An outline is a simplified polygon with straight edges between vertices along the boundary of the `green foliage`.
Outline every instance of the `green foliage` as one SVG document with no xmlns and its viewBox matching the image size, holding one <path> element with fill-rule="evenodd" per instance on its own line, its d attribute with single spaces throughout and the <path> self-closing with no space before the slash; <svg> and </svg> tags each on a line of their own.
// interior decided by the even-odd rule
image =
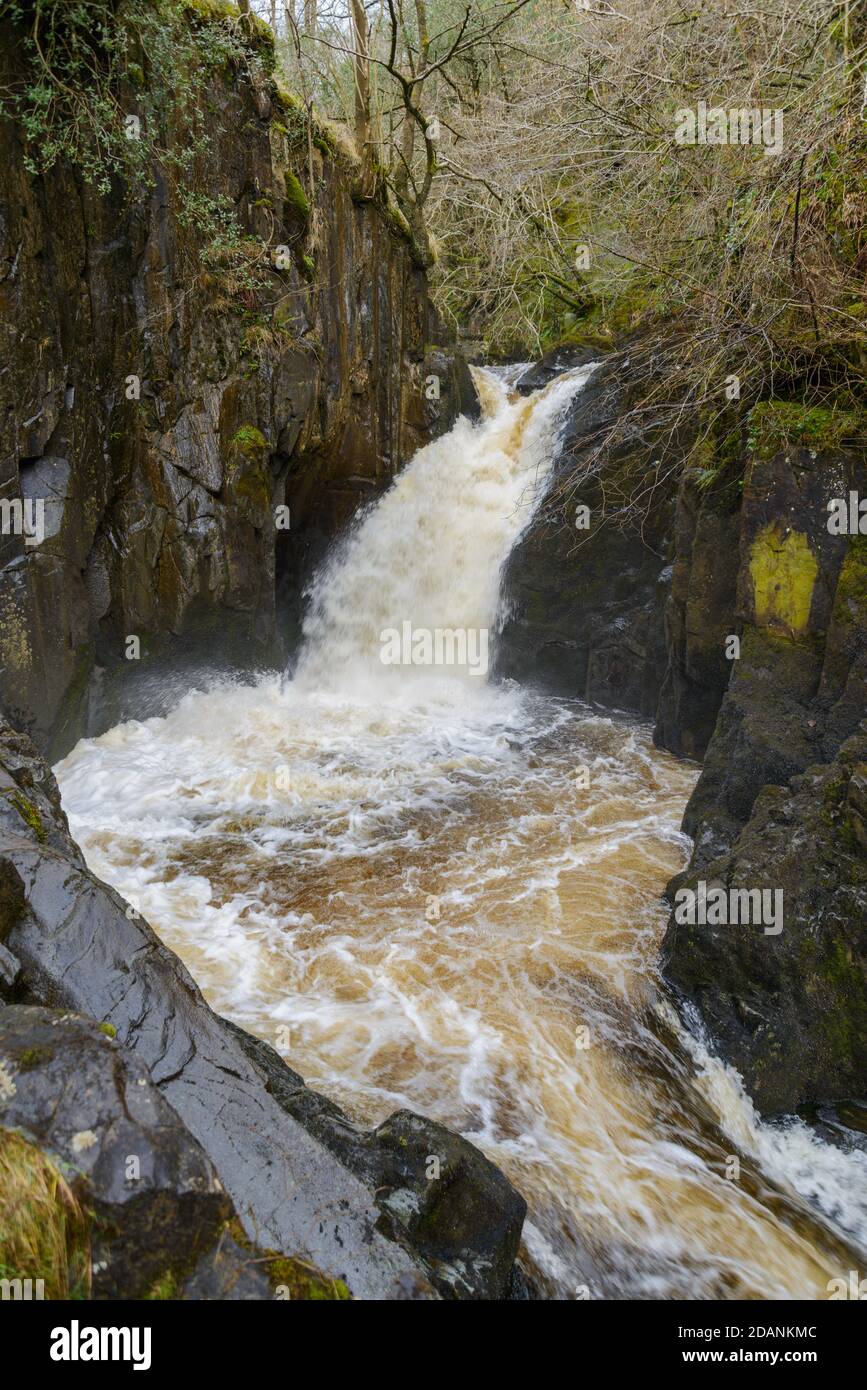
<svg viewBox="0 0 867 1390">
<path fill-rule="evenodd" d="M 797 402 L 770 400 L 758 403 L 750 413 L 748 431 L 748 448 L 757 458 L 768 459 L 784 449 L 801 446 L 817 452 L 838 449 L 845 439 L 857 437 L 864 424 L 859 414 L 834 407 L 808 406 Z"/>
<path fill-rule="evenodd" d="M 197 190 L 197 173 L 213 152 L 213 117 L 208 93 L 212 82 L 239 70 L 258 83 L 273 66 L 273 39 L 266 25 L 242 17 L 236 7 L 220 0 L 69 0 L 40 0 L 33 6 L 14 0 L 6 7 L 18 31 L 23 59 L 21 77 L 0 93 L 0 112 L 13 117 L 25 135 L 25 166 L 33 176 L 43 175 L 59 164 L 70 165 L 102 195 L 124 192 L 134 200 L 154 186 L 158 170 L 174 192 L 180 225 L 194 233 L 201 245 L 195 271 L 204 270 L 227 296 L 254 294 L 264 285 L 268 259 L 261 241 L 243 234 L 232 202 Z"/>
<path fill-rule="evenodd" d="M 305 224 L 308 220 L 310 215 L 310 205 L 305 192 L 299 180 L 292 171 L 288 170 L 285 176 L 286 204 Z"/>
<path fill-rule="evenodd" d="M 231 442 L 232 446 L 249 458 L 256 458 L 268 450 L 268 443 L 261 431 L 256 426 L 245 424 L 238 429 Z"/>
<path fill-rule="evenodd" d="M 26 165 L 32 174 L 44 173 L 61 160 L 74 165 L 102 194 L 110 191 L 114 179 L 121 177 L 133 188 L 152 182 L 153 157 L 167 154 L 162 142 L 169 119 L 184 126 L 183 153 L 174 152 L 173 161 L 186 171 L 210 145 L 204 90 L 212 74 L 238 65 L 255 74 L 263 71 L 262 58 L 239 23 L 217 22 L 233 7 L 191 6 L 183 0 L 127 0 L 117 5 L 107 0 L 37 0 L 35 7 L 13 0 L 6 9 L 19 30 L 25 62 L 21 77 L 0 95 L 0 109 L 18 121 L 26 135 Z"/>
<path fill-rule="evenodd" d="M 270 268 L 265 247 L 259 239 L 245 234 L 241 230 L 234 205 L 225 195 L 214 196 L 189 189 L 180 193 L 178 219 L 179 225 L 194 232 L 200 246 L 199 261 L 216 285 L 229 295 L 255 295 L 263 288 Z"/>
</svg>

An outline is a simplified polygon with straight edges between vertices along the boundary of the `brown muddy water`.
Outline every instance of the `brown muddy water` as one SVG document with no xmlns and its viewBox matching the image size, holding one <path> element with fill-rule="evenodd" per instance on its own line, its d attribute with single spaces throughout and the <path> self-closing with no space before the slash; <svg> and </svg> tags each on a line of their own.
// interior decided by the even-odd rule
<svg viewBox="0 0 867 1390">
<path fill-rule="evenodd" d="M 479 373 L 487 416 L 422 449 L 319 577 L 301 659 L 293 676 L 219 685 L 187 695 L 166 718 L 128 723 L 80 745 L 56 768 L 71 825 L 92 869 L 126 896 L 188 965 L 214 1007 L 273 1044 L 307 1080 L 369 1126 L 403 1105 L 425 1113 L 468 1136 L 506 1172 L 530 1204 L 522 1260 L 544 1294 L 556 1298 L 823 1298 L 829 1281 L 863 1265 L 867 1230 L 867 1155 L 831 1147 L 795 1118 L 772 1126 L 758 1120 L 735 1075 L 678 1021 L 657 974 L 657 954 L 666 919 L 659 893 L 689 851 L 678 824 L 698 770 L 652 748 L 649 729 L 627 719 L 490 681 L 478 664 L 385 666 L 380 659 L 384 629 L 496 631 L 501 566 L 542 494 L 563 413 L 589 373 L 569 373 L 527 401 L 510 395 L 508 379 Z"/>
</svg>

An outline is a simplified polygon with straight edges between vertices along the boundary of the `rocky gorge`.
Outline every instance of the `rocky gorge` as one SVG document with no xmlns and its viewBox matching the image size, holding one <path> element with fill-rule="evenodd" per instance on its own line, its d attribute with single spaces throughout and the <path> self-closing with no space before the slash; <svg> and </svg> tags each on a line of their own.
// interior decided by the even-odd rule
<svg viewBox="0 0 867 1390">
<path fill-rule="evenodd" d="M 482 412 L 469 365 L 435 310 L 415 235 L 383 194 L 369 191 L 356 157 L 278 81 L 263 25 L 245 34 L 253 65 L 225 63 L 207 78 L 211 139 L 189 171 L 211 200 L 234 208 L 244 237 L 201 269 L 203 230 L 168 177 L 134 196 L 120 175 L 100 192 L 66 164 L 34 176 L 21 127 L 0 117 L 1 502 L 45 500 L 43 540 L 4 524 L 0 560 L 0 1133 L 35 1185 L 40 1163 L 61 1176 L 79 1228 L 77 1279 L 91 1298 L 500 1300 L 546 1295 L 517 1264 L 528 1206 L 514 1180 L 454 1129 L 402 1106 L 368 1129 L 304 1080 L 272 1045 L 210 1007 L 193 975 L 141 912 L 93 872 L 71 833 L 52 767 L 82 739 L 163 714 L 208 673 L 283 671 L 297 656 L 312 574 L 421 449 Z M 503 617 L 494 652 L 497 680 L 651 723 L 656 748 L 701 766 L 682 824 L 693 850 L 666 894 L 703 882 L 784 890 L 786 930 L 770 939 L 749 926 L 694 926 L 669 918 L 660 957 L 671 999 L 739 1073 L 760 1115 L 842 1116 L 847 1134 L 863 1134 L 867 1040 L 867 555 L 862 534 L 832 534 L 827 523 L 831 499 L 867 494 L 864 416 L 772 395 L 718 422 L 654 420 L 635 408 L 666 326 L 644 337 L 560 347 L 514 377 L 525 398 L 579 367 L 594 370 L 565 410 L 546 494 L 502 566 Z M 0 19 L 0 87 L 24 64 L 19 26 Z M 189 137 L 169 116 L 163 138 L 169 154 Z M 191 24 L 222 23 L 209 5 L 192 5 Z M 255 261 L 255 280 L 239 274 L 238 260 Z"/>
</svg>

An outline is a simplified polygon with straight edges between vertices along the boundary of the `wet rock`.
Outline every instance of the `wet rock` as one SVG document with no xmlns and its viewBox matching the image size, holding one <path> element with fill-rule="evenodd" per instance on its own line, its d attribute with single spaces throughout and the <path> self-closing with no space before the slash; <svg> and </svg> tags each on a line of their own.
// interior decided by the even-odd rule
<svg viewBox="0 0 867 1390">
<path fill-rule="evenodd" d="M 694 470 L 682 478 L 678 490 L 675 515 L 674 556 L 670 591 L 665 609 L 665 637 L 667 664 L 656 710 L 654 739 L 657 745 L 687 758 L 702 759 L 709 745 L 732 670 L 732 662 L 726 658 L 726 637 L 741 630 L 735 616 L 740 534 L 740 492 L 725 475 L 716 485 L 699 487 Z"/>
<path fill-rule="evenodd" d="M 201 1260 L 183 1287 L 182 1297 L 189 1300 L 254 1301 L 273 1299 L 273 1292 L 269 1278 L 261 1262 L 228 1234 L 224 1234 Z"/>
<path fill-rule="evenodd" d="M 625 433 L 616 445 L 599 450 L 609 430 L 626 414 L 638 383 L 621 359 L 603 364 L 575 399 L 567 415 L 547 497 L 506 563 L 503 584 L 507 618 L 495 648 L 496 672 L 555 694 L 654 716 L 667 665 L 664 614 L 671 578 L 669 555 L 674 505 L 674 485 L 659 487 L 648 506 L 627 516 L 612 517 L 611 510 L 634 490 L 637 478 L 655 456 L 650 428 Z M 528 390 L 544 384 L 560 370 L 598 358 L 598 352 L 573 350 L 552 354 L 520 380 Z M 586 528 L 576 526 L 581 506 L 588 509 Z"/>
<path fill-rule="evenodd" d="M 181 1270 L 210 1246 L 232 1211 L 210 1162 L 151 1080 L 144 1065 L 91 1020 L 38 1007 L 0 1007 L 0 1065 L 8 1083 L 0 1096 L 0 1126 L 18 1131 L 57 1161 L 75 1193 L 95 1217 L 92 1229 L 93 1296 L 99 1298 L 142 1298 L 158 1279 Z"/>
<path fill-rule="evenodd" d="M 337 1105 L 309 1090 L 272 1047 L 234 1025 L 228 1025 L 264 1077 L 269 1091 L 285 1111 L 297 1118 L 373 1191 L 383 1228 L 423 1256 L 433 1282 L 445 1297 L 469 1299 L 500 1299 L 508 1296 L 527 1206 L 496 1167 L 469 1142 L 430 1119 L 405 1111 L 398 1111 L 376 1129 L 367 1133 L 352 1125 Z"/>
<path fill-rule="evenodd" d="M 4 946 L 0 944 L 0 999 L 11 995 L 20 972 L 20 963 L 14 955 Z"/>
<path fill-rule="evenodd" d="M 517 380 L 516 389 L 523 395 L 529 395 L 547 385 L 559 375 L 565 371 L 592 363 L 599 360 L 600 350 L 590 347 L 577 347 L 568 346 L 554 348 L 525 370 Z"/>
<path fill-rule="evenodd" d="M 226 1227 L 211 1250 L 201 1258 L 178 1296 L 185 1300 L 256 1301 L 346 1301 L 352 1297 L 342 1281 L 327 1279 L 312 1265 L 295 1257 L 289 1258 L 251 1245 L 235 1220 Z M 401 1285 L 395 1291 L 395 1298 L 402 1298 Z"/>
<path fill-rule="evenodd" d="M 867 732 L 849 739 L 833 763 L 811 767 L 786 787 L 768 786 L 757 796 L 751 817 L 728 853 L 683 875 L 678 884 L 694 888 L 700 878 L 736 888 L 783 890 L 783 930 L 777 935 L 765 934 L 762 925 L 681 925 L 672 916 L 663 945 L 662 964 L 667 978 L 698 1007 L 720 1053 L 740 1071 L 758 1108 L 764 1113 L 792 1112 L 803 1105 L 861 1095 L 867 1071 L 867 853 L 855 824 L 849 791 L 867 759 Z"/>
</svg>

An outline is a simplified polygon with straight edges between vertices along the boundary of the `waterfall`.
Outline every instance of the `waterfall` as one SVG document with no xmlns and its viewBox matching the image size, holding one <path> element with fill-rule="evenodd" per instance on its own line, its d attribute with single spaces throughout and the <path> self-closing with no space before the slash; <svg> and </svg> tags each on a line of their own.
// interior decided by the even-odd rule
<svg viewBox="0 0 867 1390">
<path fill-rule="evenodd" d="M 502 566 L 543 496 L 566 410 L 595 368 L 588 366 L 563 374 L 528 398 L 510 390 L 512 373 L 474 370 L 484 414 L 477 424 L 462 416 L 450 432 L 419 451 L 385 495 L 373 506 L 315 582 L 310 613 L 304 625 L 305 645 L 295 678 L 301 688 L 359 691 L 372 686 L 405 686 L 408 680 L 434 687 L 447 676 L 465 678 L 482 671 L 481 649 L 487 650 L 496 627 Z M 400 658 L 387 664 L 385 633 L 397 633 L 401 639 Z M 435 633 L 459 634 L 449 643 L 439 642 L 441 655 L 458 659 L 436 661 Z M 406 658 L 413 649 L 418 660 L 412 665 Z M 477 660 L 459 659 L 468 650 Z"/>
<path fill-rule="evenodd" d="M 664 884 L 684 863 L 689 844 L 678 828 L 696 771 L 653 747 L 649 726 L 484 679 L 478 661 L 436 661 L 437 645 L 415 647 L 420 634 L 496 631 L 503 563 L 546 494 L 566 410 L 592 369 L 580 369 L 524 399 L 513 392 L 515 372 L 476 372 L 484 412 L 420 451 L 334 554 L 315 583 L 296 677 L 265 676 L 253 685 L 222 681 L 186 695 L 166 718 L 130 722 L 80 744 L 56 769 L 70 823 L 92 869 L 120 891 L 183 959 L 216 1009 L 272 1044 L 303 1076 L 367 1126 L 406 1106 L 464 1133 L 507 1173 L 529 1202 L 523 1259 L 544 1290 L 553 1297 L 825 1298 L 829 1280 L 856 1268 L 867 1238 L 866 1155 L 832 1149 L 797 1120 L 766 1126 L 755 1114 L 736 1075 L 681 1029 L 656 972 Z M 399 663 L 381 660 L 387 631 L 401 633 Z M 742 1177 L 728 1180 L 734 1154 Z"/>
</svg>

